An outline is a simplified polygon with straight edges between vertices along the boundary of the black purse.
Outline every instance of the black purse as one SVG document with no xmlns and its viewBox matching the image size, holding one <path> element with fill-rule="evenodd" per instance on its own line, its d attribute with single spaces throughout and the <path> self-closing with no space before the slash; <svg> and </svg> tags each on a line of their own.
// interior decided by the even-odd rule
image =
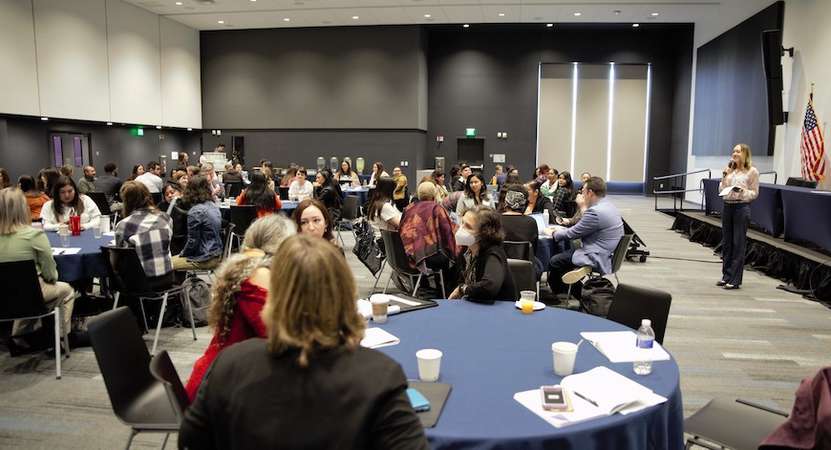
<svg viewBox="0 0 831 450">
<path fill-rule="evenodd" d="M 379 247 L 374 235 L 374 231 L 370 223 L 366 220 L 362 219 L 354 225 L 354 230 L 356 238 L 356 243 L 352 251 L 364 265 L 373 275 L 377 275 L 380 270 L 384 260 L 384 256 Z"/>
</svg>

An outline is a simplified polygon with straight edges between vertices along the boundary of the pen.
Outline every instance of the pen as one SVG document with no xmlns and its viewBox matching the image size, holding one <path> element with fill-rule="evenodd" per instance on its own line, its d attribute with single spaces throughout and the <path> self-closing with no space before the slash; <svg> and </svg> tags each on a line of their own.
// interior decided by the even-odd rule
<svg viewBox="0 0 831 450">
<path fill-rule="evenodd" d="M 596 407 L 600 407 L 599 406 L 596 402 L 589 398 L 583 395 L 576 391 L 573 391 L 574 394 L 584 400 L 588 402 Z"/>
</svg>

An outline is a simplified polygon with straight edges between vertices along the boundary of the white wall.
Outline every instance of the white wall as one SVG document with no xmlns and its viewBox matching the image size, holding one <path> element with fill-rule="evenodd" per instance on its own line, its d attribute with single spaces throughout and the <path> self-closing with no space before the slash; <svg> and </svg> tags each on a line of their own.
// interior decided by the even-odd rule
<svg viewBox="0 0 831 450">
<path fill-rule="evenodd" d="M 0 60 L 9 62 L 0 73 L 0 113 L 138 124 L 201 128 L 201 90 L 199 63 L 199 32 L 119 0 L 0 0 Z"/>
</svg>

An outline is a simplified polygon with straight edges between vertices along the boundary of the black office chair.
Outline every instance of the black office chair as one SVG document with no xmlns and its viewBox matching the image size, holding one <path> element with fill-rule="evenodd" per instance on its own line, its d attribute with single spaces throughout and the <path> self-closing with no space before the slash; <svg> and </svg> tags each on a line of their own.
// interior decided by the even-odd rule
<svg viewBox="0 0 831 450">
<path fill-rule="evenodd" d="M 380 230 L 384 244 L 387 263 L 392 270 L 383 292 L 386 293 L 390 282 L 395 274 L 406 276 L 410 279 L 411 286 L 416 279 L 413 291 L 411 295 L 415 297 L 422 279 L 424 275 L 439 275 L 442 292 L 442 298 L 446 298 L 447 295 L 444 283 L 443 274 L 440 270 L 434 271 L 425 266 L 418 269 L 414 269 L 410 267 L 409 258 L 406 254 L 399 233 L 386 230 Z"/>
<path fill-rule="evenodd" d="M 172 255 L 178 255 L 185 247 L 187 240 L 187 217 L 188 211 L 179 207 L 177 200 L 173 205 L 170 211 L 170 215 L 172 222 L 172 235 L 170 245 L 170 251 Z"/>
<path fill-rule="evenodd" d="M 109 203 L 106 196 L 103 192 L 93 192 L 95 191 L 86 193 L 86 195 L 95 203 L 99 210 L 102 215 L 111 215 L 112 213 L 110 209 Z"/>
<path fill-rule="evenodd" d="M 516 290 L 516 299 L 519 299 L 521 291 L 535 291 L 537 294 L 537 298 L 539 298 L 539 284 L 537 281 L 534 266 L 532 262 L 525 260 L 509 258 L 507 261 L 509 270 L 512 276 Z"/>
<path fill-rule="evenodd" d="M 279 198 L 282 200 L 289 200 L 289 187 L 280 186 L 278 187 L 279 191 Z"/>
<path fill-rule="evenodd" d="M 502 246 L 506 253 L 508 258 L 529 261 L 531 261 L 534 256 L 533 246 L 531 242 L 527 241 L 504 241 Z"/>
<path fill-rule="evenodd" d="M 179 423 L 184 419 L 184 413 L 189 405 L 189 401 L 186 391 L 178 374 L 166 350 L 163 350 L 151 359 L 149 367 L 150 372 L 153 377 L 164 386 L 169 401 Z"/>
<path fill-rule="evenodd" d="M 346 247 L 341 234 L 344 225 L 348 225 L 349 228 L 353 233 L 354 238 L 354 221 L 360 218 L 359 207 L 360 198 L 356 196 L 347 195 L 344 199 L 341 209 L 340 218 L 336 224 L 339 238 L 341 241 L 342 246 Z"/>
<path fill-rule="evenodd" d="M 149 369 L 151 359 L 134 317 L 128 308 L 123 307 L 100 314 L 88 323 L 88 332 L 92 347 L 111 402 L 114 413 L 119 420 L 132 428 L 127 444 L 128 450 L 136 434 L 143 432 L 152 432 L 165 433 L 162 449 L 166 445 L 169 434 L 179 430 L 179 420 L 168 398 L 164 385 L 152 376 Z"/>
<path fill-rule="evenodd" d="M 663 343 L 672 297 L 668 292 L 624 284 L 618 284 L 614 297 L 608 312 L 607 319 L 627 326 L 635 330 L 639 329 L 642 319 L 650 319 L 652 327 L 655 333 L 656 342 Z"/>
<path fill-rule="evenodd" d="M 624 260 L 633 235 L 629 234 L 624 234 L 620 239 L 612 255 L 612 271 L 609 273 L 614 276 L 616 281 L 620 284 L 617 272 L 621 267 Z M 592 277 L 600 277 L 600 273 L 593 272 L 593 268 L 587 266 L 582 268 L 582 269 L 586 270 L 586 275 Z M 571 298 L 571 291 L 573 283 L 568 283 L 565 279 L 565 274 L 563 277 L 563 282 L 569 286 L 568 291 L 568 297 Z"/>
<path fill-rule="evenodd" d="M 690 449 L 694 445 L 709 449 L 726 448 L 737 450 L 756 450 L 761 442 L 781 425 L 785 422 L 788 416 L 785 412 L 770 408 L 740 399 L 731 400 L 721 399 L 714 399 L 684 421 L 684 432 L 691 436 L 686 439 L 685 449 Z"/>
<path fill-rule="evenodd" d="M 137 296 L 142 313 L 142 317 L 145 328 L 149 330 L 144 305 L 145 300 L 162 300 L 151 352 L 155 354 L 161 327 L 169 296 L 174 295 L 178 296 L 182 305 L 189 313 L 190 323 L 194 340 L 196 340 L 195 325 L 189 299 L 187 297 L 187 291 L 180 285 L 175 284 L 174 271 L 159 277 L 147 277 L 134 248 L 101 247 L 102 253 L 106 262 L 110 288 L 115 292 L 113 309 L 117 309 L 120 295 Z"/>
<path fill-rule="evenodd" d="M 230 182 L 224 184 L 225 192 L 227 198 L 235 198 L 241 194 L 243 187 L 243 182 Z"/>
<path fill-rule="evenodd" d="M 64 313 L 63 304 L 57 304 L 51 311 L 46 308 L 40 287 L 36 266 L 33 260 L 0 263 L 0 286 L 3 286 L 3 299 L 0 303 L 0 322 L 28 319 L 34 320 L 50 316 L 54 316 L 55 330 L 55 349 L 56 379 L 61 379 L 61 358 L 60 339 L 63 338 L 66 349 L 66 355 L 68 359 L 70 350 L 67 336 L 68 330 L 62 329 L 62 318 Z"/>
<path fill-rule="evenodd" d="M 232 205 L 230 208 L 230 221 L 234 226 L 233 230 L 230 232 L 231 242 L 227 249 L 226 257 L 230 256 L 234 242 L 236 242 L 237 246 L 241 246 L 244 235 L 251 223 L 257 220 L 257 207 L 252 205 Z"/>
</svg>

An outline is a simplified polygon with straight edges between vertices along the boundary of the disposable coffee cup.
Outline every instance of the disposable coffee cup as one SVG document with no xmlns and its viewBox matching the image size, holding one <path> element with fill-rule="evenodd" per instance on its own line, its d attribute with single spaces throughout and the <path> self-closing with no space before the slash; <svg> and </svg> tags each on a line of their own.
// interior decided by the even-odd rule
<svg viewBox="0 0 831 450">
<path fill-rule="evenodd" d="M 370 297 L 370 301 L 372 308 L 372 318 L 374 322 L 379 323 L 385 323 L 388 317 L 389 301 L 388 296 L 381 294 L 375 294 Z"/>
<path fill-rule="evenodd" d="M 553 355 L 553 366 L 555 374 L 562 376 L 566 376 L 573 373 L 574 365 L 578 348 L 576 344 L 569 342 L 554 342 L 551 347 Z"/>
<path fill-rule="evenodd" d="M 418 365 L 419 379 L 426 382 L 434 382 L 438 380 L 440 375 L 440 368 L 442 355 L 443 355 L 441 351 L 436 349 L 423 349 L 416 352 L 417 361 Z"/>
</svg>

